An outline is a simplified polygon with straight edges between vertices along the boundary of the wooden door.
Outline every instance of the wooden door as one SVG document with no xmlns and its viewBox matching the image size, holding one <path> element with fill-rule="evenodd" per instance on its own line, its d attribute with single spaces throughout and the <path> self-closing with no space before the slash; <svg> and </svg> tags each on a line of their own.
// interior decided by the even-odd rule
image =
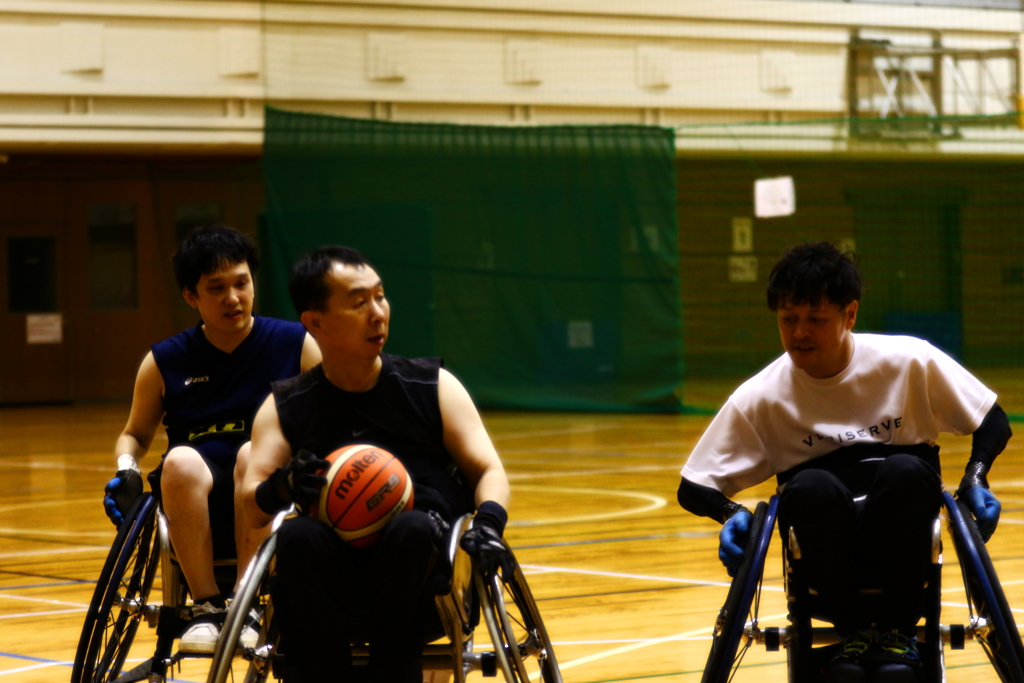
<svg viewBox="0 0 1024 683">
<path fill-rule="evenodd" d="M 170 265 L 159 248 L 154 227 L 152 186 L 150 180 L 80 180 L 68 185 L 67 212 L 69 247 L 77 256 L 70 264 L 69 276 L 74 283 L 69 293 L 76 341 L 73 351 L 73 375 L 76 399 L 130 398 L 138 366 L 152 344 L 170 335 L 172 331 L 165 281 Z"/>
<path fill-rule="evenodd" d="M 11 404 L 66 402 L 72 398 L 69 367 L 68 302 L 67 295 L 65 227 L 61 222 L 26 222 L 0 225 L 0 353 L 0 404 Z"/>
</svg>

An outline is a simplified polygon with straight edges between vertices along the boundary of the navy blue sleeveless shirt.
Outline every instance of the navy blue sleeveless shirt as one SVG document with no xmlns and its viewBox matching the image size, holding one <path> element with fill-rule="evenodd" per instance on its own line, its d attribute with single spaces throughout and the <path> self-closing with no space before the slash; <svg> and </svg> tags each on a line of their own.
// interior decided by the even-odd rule
<svg viewBox="0 0 1024 683">
<path fill-rule="evenodd" d="M 347 392 L 334 385 L 325 377 L 321 364 L 295 378 L 273 383 L 273 391 L 282 430 L 294 453 L 304 448 L 323 458 L 346 445 L 367 444 L 382 448 L 390 452 L 402 462 L 414 482 L 414 509 L 437 512 L 450 523 L 472 509 L 472 500 L 443 441 L 443 427 L 438 398 L 438 378 L 442 360 L 435 358 L 409 359 L 382 353 L 382 368 L 376 385 L 367 392 Z"/>
<path fill-rule="evenodd" d="M 253 327 L 241 344 L 230 354 L 219 350 L 207 340 L 200 324 L 152 346 L 153 355 L 164 382 L 164 419 L 170 447 L 183 444 L 196 446 L 208 441 L 217 440 L 240 444 L 250 440 L 252 421 L 259 407 L 269 393 L 271 382 L 299 374 L 306 331 L 300 323 L 254 316 Z"/>
</svg>

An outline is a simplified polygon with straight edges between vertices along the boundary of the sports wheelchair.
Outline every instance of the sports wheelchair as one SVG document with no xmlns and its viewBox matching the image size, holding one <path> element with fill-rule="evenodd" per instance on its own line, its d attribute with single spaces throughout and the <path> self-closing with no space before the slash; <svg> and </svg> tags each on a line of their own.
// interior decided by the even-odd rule
<svg viewBox="0 0 1024 683">
<path fill-rule="evenodd" d="M 456 522 L 447 550 L 453 569 L 449 591 L 434 600 L 449 642 L 425 645 L 424 654 L 424 681 L 463 683 L 470 672 L 480 672 L 485 676 L 496 676 L 499 669 L 508 683 L 528 683 L 539 678 L 544 683 L 561 683 L 562 679 L 551 642 L 521 568 L 513 558 L 514 571 L 507 575 L 502 568 L 492 577 L 484 577 L 473 565 L 471 559 L 459 546 L 460 535 L 472 527 L 472 515 L 465 515 Z M 270 595 L 270 584 L 275 571 L 276 533 L 272 533 L 261 546 L 245 574 L 231 606 L 213 657 L 208 683 L 225 683 L 236 678 L 232 669 L 237 661 L 246 672 L 236 679 L 251 683 L 262 683 L 277 670 L 286 653 L 279 652 L 279 632 Z M 253 609 L 262 614 L 259 637 L 255 648 L 244 647 L 239 640 L 247 617 Z M 474 650 L 474 631 L 482 611 L 492 645 L 488 650 Z M 368 647 L 353 646 L 353 664 L 368 663 Z M 275 518 L 274 531 L 283 522 L 286 512 Z"/>
<path fill-rule="evenodd" d="M 768 503 L 760 502 L 755 509 L 744 560 L 731 584 L 725 604 L 720 610 L 713 629 L 712 644 L 701 683 L 726 683 L 731 680 L 747 651 L 754 645 L 764 645 L 769 652 L 786 647 L 789 680 L 793 683 L 815 683 L 821 680 L 824 667 L 837 651 L 839 638 L 831 628 L 812 626 L 814 594 L 801 575 L 799 542 L 792 530 L 783 547 L 783 566 L 789 625 L 784 627 L 766 627 L 758 622 L 758 613 L 765 560 L 777 518 L 779 496 L 772 496 Z M 1003 683 L 1024 683 L 1024 646 L 999 581 L 970 511 L 963 502 L 944 491 L 943 504 L 963 576 L 971 622 L 961 625 L 942 625 L 939 620 L 942 553 L 940 518 L 935 522 L 925 604 L 924 625 L 918 627 L 919 649 L 923 666 L 919 679 L 921 683 L 939 683 L 944 681 L 944 648 L 963 649 L 966 640 L 974 640 L 981 645 Z"/>
<path fill-rule="evenodd" d="M 186 657 L 210 657 L 206 655 L 173 652 L 173 644 L 192 617 L 192 609 L 188 604 L 188 589 L 172 549 L 166 520 L 155 497 L 147 491 L 136 502 L 125 516 L 103 567 L 88 610 L 72 670 L 71 683 L 131 683 L 135 681 L 164 682 L 169 669 Z M 138 629 L 143 620 L 158 633 L 153 656 L 127 672 L 123 670 Z M 226 592 L 234 582 L 236 560 L 216 560 L 214 569 L 218 582 Z M 161 575 L 161 602 L 149 602 L 157 572 Z"/>
</svg>

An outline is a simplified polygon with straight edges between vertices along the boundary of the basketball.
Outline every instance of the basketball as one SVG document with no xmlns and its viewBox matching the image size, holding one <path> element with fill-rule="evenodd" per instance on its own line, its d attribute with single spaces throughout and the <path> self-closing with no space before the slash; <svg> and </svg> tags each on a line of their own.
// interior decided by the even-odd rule
<svg viewBox="0 0 1024 683">
<path fill-rule="evenodd" d="M 356 547 L 365 548 L 373 545 L 385 525 L 398 514 L 412 508 L 414 500 L 412 484 L 406 470 L 400 461 L 386 450 L 371 445 L 354 445 L 340 448 L 325 458 L 332 463 L 326 474 L 327 483 L 322 490 L 319 502 L 311 511 L 319 520 L 333 528 L 343 540 Z"/>
</svg>

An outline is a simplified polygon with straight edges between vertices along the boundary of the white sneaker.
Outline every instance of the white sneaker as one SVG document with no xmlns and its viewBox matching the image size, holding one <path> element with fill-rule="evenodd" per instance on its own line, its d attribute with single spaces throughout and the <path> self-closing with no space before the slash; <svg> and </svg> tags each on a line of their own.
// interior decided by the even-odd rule
<svg viewBox="0 0 1024 683">
<path fill-rule="evenodd" d="M 240 637 L 240 643 L 243 647 L 251 649 L 255 648 L 258 642 L 260 627 L 260 616 L 256 609 L 251 609 L 245 621 Z"/>
<path fill-rule="evenodd" d="M 226 609 L 215 607 L 209 603 L 193 606 L 193 618 L 188 628 L 181 636 L 178 652 L 190 654 L 213 654 L 219 637 L 222 625 L 226 615 Z"/>
<path fill-rule="evenodd" d="M 259 633 L 248 625 L 245 625 L 240 636 L 240 642 L 243 647 L 250 649 L 254 649 L 258 642 Z"/>
</svg>

